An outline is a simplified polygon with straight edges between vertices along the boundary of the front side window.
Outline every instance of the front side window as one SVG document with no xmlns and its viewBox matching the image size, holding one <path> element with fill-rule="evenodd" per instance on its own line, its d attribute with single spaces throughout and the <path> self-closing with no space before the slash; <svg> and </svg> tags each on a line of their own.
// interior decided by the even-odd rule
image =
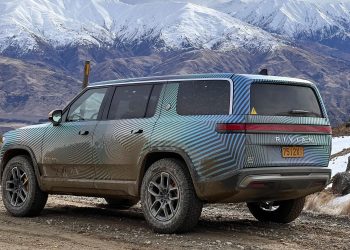
<svg viewBox="0 0 350 250">
<path fill-rule="evenodd" d="M 230 110 L 230 90 L 230 82 L 223 80 L 200 80 L 198 81 L 186 81 L 179 84 L 179 88 L 177 100 L 177 113 L 181 115 L 220 115 L 229 114 Z"/>
<path fill-rule="evenodd" d="M 155 108 L 158 101 L 161 85 L 154 85 L 149 84 L 145 85 L 137 85 L 125 86 L 117 87 L 111 104 L 108 116 L 108 120 L 127 119 L 150 117 L 154 115 Z"/>
<path fill-rule="evenodd" d="M 276 84 L 258 83 L 251 84 L 250 97 L 251 114 L 257 115 L 274 116 L 288 116 L 311 117 L 323 117 L 319 102 L 314 90 L 311 87 L 296 85 Z"/>
<path fill-rule="evenodd" d="M 97 120 L 101 105 L 107 90 L 107 88 L 101 88 L 97 89 L 89 89 L 75 101 L 71 106 L 67 117 L 67 121 L 80 121 L 93 120 Z"/>
</svg>

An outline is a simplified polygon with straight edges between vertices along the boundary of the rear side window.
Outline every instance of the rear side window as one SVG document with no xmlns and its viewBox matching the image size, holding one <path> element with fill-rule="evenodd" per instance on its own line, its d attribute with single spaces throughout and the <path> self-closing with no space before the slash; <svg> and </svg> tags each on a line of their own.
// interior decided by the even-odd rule
<svg viewBox="0 0 350 250">
<path fill-rule="evenodd" d="M 156 106 L 158 102 L 161 85 L 150 85 L 139 85 L 125 86 L 117 87 L 113 97 L 112 101 L 108 115 L 109 120 L 125 119 L 140 118 L 149 117 L 153 116 L 155 112 Z"/>
<path fill-rule="evenodd" d="M 204 80 L 200 81 L 188 81 L 180 83 L 179 88 L 177 100 L 177 113 L 181 115 L 220 115 L 229 114 L 230 110 L 230 82 L 223 80 Z"/>
<path fill-rule="evenodd" d="M 270 116 L 288 116 L 311 117 L 323 117 L 317 96 L 312 88 L 304 86 L 277 84 L 260 84 L 256 83 L 251 85 L 251 98 L 250 102 L 251 108 L 251 114 Z"/>
</svg>

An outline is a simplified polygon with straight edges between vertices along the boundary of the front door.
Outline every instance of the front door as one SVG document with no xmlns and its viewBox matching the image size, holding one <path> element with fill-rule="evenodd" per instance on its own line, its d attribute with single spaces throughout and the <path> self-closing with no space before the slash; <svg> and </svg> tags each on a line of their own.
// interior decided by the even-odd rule
<svg viewBox="0 0 350 250">
<path fill-rule="evenodd" d="M 95 127 L 100 116 L 100 112 L 103 100 L 106 94 L 107 88 L 93 88 L 87 90 L 70 105 L 67 115 L 62 123 L 57 126 L 50 125 L 44 137 L 43 146 L 43 153 L 42 174 L 45 183 L 47 183 L 52 191 L 58 191 L 67 188 L 74 191 L 76 189 L 84 188 L 82 193 L 88 193 L 90 189 L 94 189 L 95 170 L 93 160 L 95 150 L 92 143 Z"/>
</svg>

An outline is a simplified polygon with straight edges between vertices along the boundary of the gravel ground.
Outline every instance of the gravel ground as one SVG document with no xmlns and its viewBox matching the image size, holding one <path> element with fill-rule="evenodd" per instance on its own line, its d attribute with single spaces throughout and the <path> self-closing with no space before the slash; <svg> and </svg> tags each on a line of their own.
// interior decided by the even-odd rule
<svg viewBox="0 0 350 250">
<path fill-rule="evenodd" d="M 50 196 L 46 207 L 41 216 L 32 218 L 14 218 L 7 213 L 1 204 L 0 209 L 0 249 L 116 249 L 153 249 L 157 248 L 168 249 L 190 248 L 197 249 L 205 248 L 210 249 L 350 249 L 350 221 L 349 217 L 337 217 L 305 212 L 293 223 L 286 225 L 258 222 L 250 215 L 244 204 L 207 205 L 204 209 L 200 222 L 193 232 L 180 235 L 168 235 L 156 234 L 152 232 L 145 221 L 139 206 L 135 206 L 129 210 L 120 211 L 107 208 L 103 200 L 94 198 L 63 196 Z"/>
</svg>

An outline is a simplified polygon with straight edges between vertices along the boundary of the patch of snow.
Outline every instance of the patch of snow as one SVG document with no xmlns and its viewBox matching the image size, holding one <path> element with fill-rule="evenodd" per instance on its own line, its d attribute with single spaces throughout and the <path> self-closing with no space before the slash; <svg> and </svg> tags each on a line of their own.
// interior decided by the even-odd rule
<svg viewBox="0 0 350 250">
<path fill-rule="evenodd" d="M 340 172 L 344 172 L 346 169 L 348 161 L 350 154 L 345 154 L 347 155 L 340 156 L 335 158 L 330 161 L 328 167 L 332 169 L 332 176 Z"/>
<path fill-rule="evenodd" d="M 340 156 L 335 158 L 330 161 L 328 167 L 332 169 L 332 176 L 340 172 L 344 172 L 346 169 L 348 161 L 348 156 L 349 158 L 350 154 L 345 154 L 347 155 Z M 331 153 L 332 155 L 340 152 L 344 149 L 350 148 L 350 136 L 344 136 L 340 137 L 336 137 L 332 138 L 332 151 Z"/>
<path fill-rule="evenodd" d="M 348 204 L 350 201 L 350 194 L 348 194 L 344 196 L 340 196 L 335 198 L 329 202 L 329 205 L 334 206 L 340 206 L 344 205 L 344 203 Z"/>
<path fill-rule="evenodd" d="M 332 155 L 342 151 L 343 149 L 350 148 L 350 136 L 344 136 L 340 137 L 336 137 L 332 138 L 332 151 L 331 153 Z"/>
</svg>

